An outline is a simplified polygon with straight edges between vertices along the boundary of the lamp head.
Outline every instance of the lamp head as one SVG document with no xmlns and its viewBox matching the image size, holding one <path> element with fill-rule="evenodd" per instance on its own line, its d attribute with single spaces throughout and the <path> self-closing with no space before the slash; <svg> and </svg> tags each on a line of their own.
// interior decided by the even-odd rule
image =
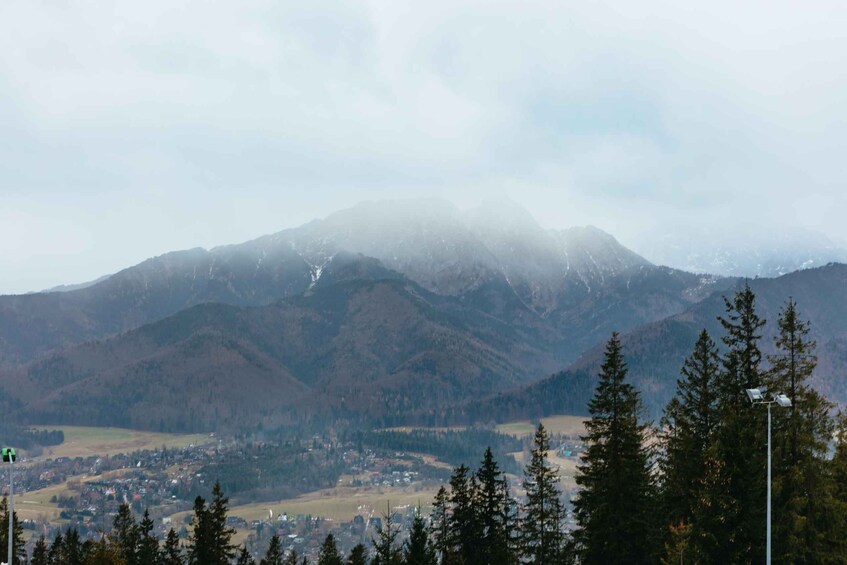
<svg viewBox="0 0 847 565">
<path fill-rule="evenodd" d="M 776 395 L 775 400 L 779 406 L 784 407 L 791 407 L 792 403 L 791 399 L 784 394 L 780 394 Z"/>
<path fill-rule="evenodd" d="M 746 389 L 746 393 L 751 402 L 752 403 L 764 401 L 764 390 L 759 388 L 754 388 L 750 389 Z"/>
</svg>

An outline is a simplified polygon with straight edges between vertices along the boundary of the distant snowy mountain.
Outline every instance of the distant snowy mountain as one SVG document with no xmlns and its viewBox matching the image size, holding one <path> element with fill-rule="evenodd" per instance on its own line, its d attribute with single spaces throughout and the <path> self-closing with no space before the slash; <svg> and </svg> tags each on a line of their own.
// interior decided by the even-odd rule
<svg viewBox="0 0 847 565">
<path fill-rule="evenodd" d="M 847 245 L 840 244 L 817 232 L 801 229 L 768 230 L 757 228 L 739 229 L 709 228 L 684 228 L 646 233 L 638 237 L 632 246 L 653 262 L 692 272 L 745 277 L 776 277 L 798 270 L 818 267 L 834 262 L 847 263 Z"/>
</svg>

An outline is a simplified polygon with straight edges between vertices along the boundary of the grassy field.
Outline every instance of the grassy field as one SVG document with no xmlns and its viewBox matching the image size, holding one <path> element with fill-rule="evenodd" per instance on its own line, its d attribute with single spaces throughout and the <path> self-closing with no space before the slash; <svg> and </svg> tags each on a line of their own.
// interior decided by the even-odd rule
<svg viewBox="0 0 847 565">
<path fill-rule="evenodd" d="M 286 512 L 290 517 L 302 514 L 322 517 L 337 521 L 350 521 L 357 513 L 366 517 L 372 512 L 374 516 L 382 515 L 390 503 L 391 508 L 420 505 L 425 513 L 429 511 L 437 489 L 433 488 L 399 487 L 338 487 L 314 492 L 292 499 L 235 506 L 230 508 L 229 515 L 241 517 L 248 521 L 268 518 L 269 510 L 273 510 L 274 517 Z M 181 522 L 186 512 L 176 514 L 172 517 L 174 522 Z"/>
<path fill-rule="evenodd" d="M 558 434 L 574 436 L 584 434 L 585 431 L 583 422 L 588 418 L 584 416 L 557 415 L 540 419 L 549 434 Z M 516 437 L 520 437 L 531 436 L 535 431 L 535 426 L 529 421 L 520 421 L 497 425 L 496 428 L 498 432 Z"/>
<path fill-rule="evenodd" d="M 206 434 L 172 434 L 140 431 L 117 428 L 66 426 L 33 426 L 37 429 L 53 430 L 58 429 L 64 431 L 65 441 L 61 445 L 46 447 L 41 455 L 32 459 L 37 460 L 62 457 L 84 457 L 98 455 L 112 455 L 147 449 L 153 449 L 162 447 L 175 448 L 184 447 L 191 444 L 198 445 L 215 441 Z"/>
</svg>

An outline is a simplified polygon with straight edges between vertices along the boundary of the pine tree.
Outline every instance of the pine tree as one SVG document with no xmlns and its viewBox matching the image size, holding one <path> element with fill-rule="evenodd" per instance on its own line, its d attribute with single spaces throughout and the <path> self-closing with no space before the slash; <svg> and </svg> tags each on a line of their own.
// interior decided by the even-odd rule
<svg viewBox="0 0 847 565">
<path fill-rule="evenodd" d="M 639 421 L 641 408 L 639 395 L 631 384 L 626 382 L 627 369 L 623 358 L 620 340 L 616 332 L 607 344 L 597 387 L 588 407 L 591 419 L 585 423 L 587 435 L 582 438 L 587 445 L 586 452 L 582 455 L 576 480 L 581 489 L 574 506 L 579 527 L 575 534 L 581 562 L 588 565 L 599 564 L 645 564 L 655 562 L 656 538 L 654 531 L 654 508 L 656 495 L 645 440 L 647 425 Z"/>
<path fill-rule="evenodd" d="M 450 522 L 449 545 L 449 551 L 457 556 L 464 565 L 475 565 L 481 556 L 479 544 L 481 537 L 481 527 L 477 505 L 478 487 L 475 477 L 470 473 L 470 469 L 463 464 L 453 470 L 453 474 L 450 479 L 450 500 L 452 511 Z"/>
<path fill-rule="evenodd" d="M 714 480 L 713 485 L 725 487 L 725 492 L 710 495 L 723 501 L 720 507 L 727 513 L 714 522 L 712 553 L 702 557 L 708 562 L 721 563 L 744 563 L 754 561 L 764 554 L 765 520 L 766 431 L 766 410 L 751 406 L 745 390 L 767 384 L 761 371 L 762 354 L 758 346 L 765 320 L 759 318 L 755 310 L 755 296 L 748 284 L 730 300 L 725 298 L 726 316 L 718 318 L 726 332 L 722 339 L 726 349 L 722 361 L 722 369 L 718 383 L 720 424 L 716 433 L 715 456 L 721 463 L 715 467 L 725 475 Z"/>
<path fill-rule="evenodd" d="M 372 565 L 402 565 L 402 549 L 398 547 L 396 542 L 399 534 L 399 528 L 395 525 L 389 508 L 387 512 L 383 517 L 383 523 L 377 528 L 377 538 L 373 540 L 375 555 L 372 561 Z"/>
<path fill-rule="evenodd" d="M 514 503 L 509 494 L 508 482 L 495 461 L 490 446 L 485 451 L 482 463 L 476 475 L 479 486 L 477 500 L 479 511 L 479 533 L 481 537 L 479 547 L 480 559 L 482 563 L 496 563 L 506 565 L 516 562 L 517 557 L 513 550 L 513 541 L 511 533 L 515 528 L 514 519 Z"/>
<path fill-rule="evenodd" d="M 54 539 L 50 547 L 48 554 L 48 562 L 52 565 L 59 565 L 64 558 L 64 536 L 59 532 Z"/>
<path fill-rule="evenodd" d="M 779 333 L 774 340 L 779 353 L 768 357 L 771 367 L 768 377 L 770 390 L 784 393 L 793 401 L 786 414 L 784 409 L 774 410 L 773 490 L 774 510 L 773 552 L 775 561 L 799 564 L 817 562 L 824 549 L 824 539 L 829 525 L 824 517 L 829 513 L 825 506 L 830 503 L 826 478 L 825 457 L 833 430 L 832 422 L 828 415 L 833 406 L 807 384 L 816 366 L 815 342 L 809 339 L 810 325 L 799 318 L 795 302 L 790 298 L 778 318 Z"/>
<path fill-rule="evenodd" d="M 236 565 L 255 565 L 255 561 L 250 554 L 246 546 L 247 545 L 243 545 L 240 552 L 238 554 Z"/>
<path fill-rule="evenodd" d="M 525 469 L 523 486 L 526 492 L 526 502 L 523 508 L 523 517 L 520 523 L 522 562 L 543 565 L 558 563 L 562 561 L 565 542 L 563 530 L 564 522 L 564 510 L 560 500 L 560 492 L 558 488 L 559 477 L 556 469 L 552 468 L 548 461 L 549 441 L 545 428 L 539 422 L 534 439 L 534 445 L 531 451 L 531 458 Z"/>
<path fill-rule="evenodd" d="M 74 527 L 65 532 L 62 552 L 63 558 L 61 562 L 64 565 L 83 565 L 86 554 L 78 532 Z"/>
<path fill-rule="evenodd" d="M 158 554 L 159 546 L 159 541 L 153 532 L 154 528 L 154 521 L 149 517 L 149 513 L 146 509 L 138 526 L 137 562 L 142 565 L 155 563 Z"/>
<path fill-rule="evenodd" d="M 8 545 L 9 513 L 9 505 L 7 497 L 5 495 L 0 501 L 0 559 L 4 562 L 8 562 Z M 14 547 L 15 563 L 24 563 L 26 554 L 25 545 L 23 538 L 23 531 L 18 519 L 18 513 L 15 511 L 13 519 L 13 535 L 14 539 L 13 543 Z"/>
<path fill-rule="evenodd" d="M 128 504 L 124 503 L 119 506 L 118 512 L 113 521 L 113 530 L 118 545 L 125 562 L 129 565 L 139 565 L 138 556 L 138 547 L 140 536 L 139 530 Z"/>
<path fill-rule="evenodd" d="M 409 537 L 404 546 L 404 565 L 437 565 L 435 549 L 430 542 L 428 533 L 425 522 L 420 513 L 419 506 L 413 521 Z"/>
<path fill-rule="evenodd" d="M 439 489 L 435 497 L 433 504 L 433 509 L 431 514 L 430 535 L 439 563 L 444 564 L 452 563 L 450 548 L 450 525 L 451 515 L 449 495 L 443 484 Z"/>
<path fill-rule="evenodd" d="M 365 546 L 360 543 L 353 547 L 347 560 L 347 565 L 367 565 L 367 550 Z"/>
<path fill-rule="evenodd" d="M 711 448 L 719 421 L 716 385 L 719 375 L 719 359 L 716 347 L 705 328 L 700 334 L 691 357 L 686 359 L 681 370 L 682 378 L 677 380 L 677 392 L 666 408 L 661 424 L 660 438 L 663 449 L 659 462 L 662 478 L 661 501 L 666 533 L 677 539 L 677 543 L 665 540 L 677 549 L 680 531 L 686 533 L 686 548 L 694 544 L 693 555 L 699 555 L 695 541 L 700 537 L 700 522 L 694 519 L 702 511 L 703 491 Z"/>
<path fill-rule="evenodd" d="M 213 500 L 207 507 L 204 499 L 198 496 L 195 500 L 194 509 L 194 516 L 192 521 L 193 529 L 188 548 L 188 565 L 228 565 L 235 554 L 235 546 L 230 543 L 234 530 L 226 525 L 228 500 L 223 494 L 220 485 L 217 481 L 213 488 Z"/>
<path fill-rule="evenodd" d="M 343 560 L 339 552 L 334 536 L 330 533 L 325 538 L 320 550 L 318 560 L 318 565 L 343 565 Z"/>
<path fill-rule="evenodd" d="M 278 536 L 274 535 L 270 538 L 270 542 L 264 557 L 260 560 L 260 565 L 283 565 L 283 550 Z M 296 562 L 297 557 L 295 553 L 293 558 Z"/>
<path fill-rule="evenodd" d="M 48 546 L 43 535 L 34 544 L 32 557 L 30 563 L 32 565 L 48 565 Z"/>
<path fill-rule="evenodd" d="M 292 550 L 285 558 L 283 562 L 284 565 L 299 565 L 298 560 L 298 555 L 296 551 Z"/>
<path fill-rule="evenodd" d="M 828 462 L 827 468 L 828 472 L 829 498 L 831 502 L 830 511 L 827 517 L 829 521 L 829 527 L 825 536 L 825 552 L 820 562 L 836 563 L 847 554 L 847 415 L 839 414 L 837 426 L 835 452 L 832 460 Z"/>
<path fill-rule="evenodd" d="M 166 536 L 165 542 L 159 553 L 157 564 L 160 565 L 183 565 L 182 551 L 180 545 L 179 539 L 173 528 L 170 528 Z"/>
</svg>

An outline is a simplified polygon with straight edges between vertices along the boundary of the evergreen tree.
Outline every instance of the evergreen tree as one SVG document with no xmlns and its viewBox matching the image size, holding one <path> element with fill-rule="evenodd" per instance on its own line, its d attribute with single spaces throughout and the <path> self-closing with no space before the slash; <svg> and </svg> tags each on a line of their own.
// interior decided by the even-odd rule
<svg viewBox="0 0 847 565">
<path fill-rule="evenodd" d="M 32 557 L 30 563 L 32 565 L 49 565 L 48 556 L 48 546 L 43 535 L 34 544 Z"/>
<path fill-rule="evenodd" d="M 347 561 L 347 565 L 367 565 L 367 550 L 364 545 L 360 543 L 353 547 L 348 557 Z"/>
<path fill-rule="evenodd" d="M 770 356 L 769 387 L 775 393 L 783 392 L 793 401 L 786 414 L 785 409 L 774 410 L 773 488 L 774 521 L 773 526 L 773 554 L 776 561 L 796 564 L 816 563 L 824 550 L 826 532 L 830 526 L 825 516 L 829 513 L 825 506 L 831 502 L 828 492 L 825 457 L 833 430 L 832 422 L 828 415 L 833 406 L 807 384 L 816 366 L 815 342 L 809 339 L 810 325 L 799 318 L 795 302 L 790 298 L 778 319 L 779 332 L 775 339 L 778 354 Z"/>
<path fill-rule="evenodd" d="M 51 544 L 48 554 L 48 561 L 50 565 L 60 565 L 64 557 L 63 550 L 64 552 L 64 536 L 60 533 L 58 533 Z"/>
<path fill-rule="evenodd" d="M 299 565 L 298 560 L 298 555 L 296 551 L 292 550 L 286 557 L 283 562 L 284 565 Z M 304 559 L 305 561 L 305 556 Z"/>
<path fill-rule="evenodd" d="M 237 558 L 236 565 L 256 565 L 254 560 L 247 549 L 246 545 L 243 545 L 239 553 Z"/>
<path fill-rule="evenodd" d="M 188 548 L 188 565 L 228 565 L 235 554 L 235 546 L 230 543 L 234 530 L 226 525 L 228 500 L 223 494 L 220 483 L 216 482 L 213 488 L 213 500 L 207 507 L 204 499 L 198 496 L 195 500 L 194 511 L 194 516 L 192 521 L 193 529 Z"/>
<path fill-rule="evenodd" d="M 8 549 L 9 507 L 8 500 L 5 495 L 0 501 L 0 559 L 4 562 L 8 562 Z M 14 539 L 13 543 L 14 547 L 15 563 L 24 563 L 26 559 L 25 543 L 23 539 L 23 531 L 18 519 L 18 515 L 15 511 L 13 519 L 13 535 Z"/>
<path fill-rule="evenodd" d="M 473 565 L 479 562 L 480 555 L 481 527 L 477 505 L 478 491 L 476 479 L 465 464 L 454 469 L 450 482 L 450 500 L 452 511 L 450 522 L 449 545 L 449 551 L 457 556 L 464 565 Z"/>
<path fill-rule="evenodd" d="M 545 428 L 539 423 L 535 435 L 530 461 L 526 466 L 523 486 L 526 492 L 526 502 L 523 508 L 523 517 L 520 523 L 522 562 L 543 565 L 559 563 L 564 559 L 565 538 L 563 533 L 564 517 L 564 510 L 560 500 L 560 492 L 557 485 L 559 480 L 557 471 L 548 462 L 549 441 Z"/>
<path fill-rule="evenodd" d="M 85 552 L 86 556 L 84 560 L 84 565 L 126 565 L 126 561 L 123 557 L 121 549 L 118 545 L 114 543 L 105 536 L 101 536 L 101 538 L 98 542 L 94 543 L 90 550 Z"/>
<path fill-rule="evenodd" d="M 430 535 L 439 563 L 444 564 L 452 563 L 450 548 L 450 523 L 451 515 L 449 495 L 443 484 L 439 489 L 435 497 L 433 504 L 433 509 L 431 514 Z"/>
<path fill-rule="evenodd" d="M 65 533 L 62 551 L 62 565 L 83 565 L 86 554 L 79 536 L 78 530 L 74 528 L 70 528 Z"/>
<path fill-rule="evenodd" d="M 677 539 L 673 542 L 666 540 L 673 548 L 679 548 L 679 537 L 684 531 L 686 538 L 685 547 L 692 545 L 689 541 L 699 539 L 701 522 L 694 518 L 702 512 L 703 490 L 709 465 L 710 451 L 719 421 L 716 385 L 719 374 L 719 359 L 716 347 L 705 328 L 700 334 L 692 354 L 684 363 L 677 384 L 676 394 L 666 408 L 661 424 L 660 437 L 663 449 L 659 462 L 662 479 L 661 498 L 664 521 L 668 530 L 666 534 Z M 695 541 L 694 555 L 699 555 Z"/>
<path fill-rule="evenodd" d="M 759 342 L 765 321 L 758 316 L 755 310 L 755 296 L 748 284 L 731 299 L 724 298 L 727 316 L 718 318 L 726 332 L 722 340 L 727 350 L 722 359 L 722 369 L 718 384 L 720 424 L 716 433 L 715 456 L 720 462 L 716 467 L 725 475 L 714 481 L 712 485 L 726 488 L 724 493 L 711 492 L 712 497 L 723 501 L 720 507 L 726 514 L 714 521 L 715 530 L 711 532 L 713 553 L 702 556 L 709 563 L 746 563 L 755 561 L 764 554 L 766 485 L 763 479 L 766 473 L 766 410 L 751 406 L 745 390 L 767 385 L 760 367 L 762 358 Z"/>
<path fill-rule="evenodd" d="M 154 528 L 154 521 L 149 517 L 149 512 L 145 509 L 142 519 L 138 526 L 137 562 L 142 565 L 155 563 L 159 550 L 159 541 L 153 532 Z"/>
<path fill-rule="evenodd" d="M 477 504 L 479 511 L 479 532 L 480 536 L 479 553 L 481 562 L 507 565 L 516 561 L 511 532 L 515 529 L 514 518 L 514 501 L 510 498 L 508 483 L 494 458 L 490 446 L 485 452 L 481 465 L 477 473 L 478 491 Z"/>
<path fill-rule="evenodd" d="M 828 477 L 830 508 L 831 512 L 828 514 L 829 526 L 825 539 L 825 554 L 826 560 L 822 557 L 821 562 L 837 563 L 839 559 L 847 555 L 847 415 L 840 414 L 838 418 L 835 452 L 833 457 L 828 466 Z"/>
<path fill-rule="evenodd" d="M 373 540 L 375 555 L 372 561 L 372 565 L 402 565 L 402 549 L 398 547 L 396 542 L 399 534 L 399 528 L 395 525 L 389 508 L 383 518 L 383 523 L 377 528 L 377 538 Z"/>
<path fill-rule="evenodd" d="M 437 562 L 435 550 L 429 540 L 429 536 L 425 522 L 420 513 L 420 508 L 418 508 L 413 521 L 409 537 L 404 546 L 404 565 L 436 565 Z"/>
<path fill-rule="evenodd" d="M 318 560 L 318 565 L 343 565 L 343 559 L 339 552 L 334 536 L 330 533 L 326 537 L 320 549 Z"/>
<path fill-rule="evenodd" d="M 582 456 L 576 481 L 581 488 L 575 507 L 579 528 L 576 533 L 577 547 L 583 564 L 645 564 L 655 562 L 654 508 L 656 493 L 650 470 L 649 454 L 645 444 L 646 425 L 639 421 L 641 409 L 639 394 L 626 380 L 627 369 L 622 354 L 621 342 L 616 332 L 607 344 L 596 391 L 588 406 L 591 419 L 585 423 L 587 434 L 583 439 L 588 447 Z"/>
<path fill-rule="evenodd" d="M 270 538 L 270 542 L 264 557 L 260 560 L 260 565 L 283 565 L 284 560 L 283 557 L 283 550 L 278 536 L 274 535 Z M 295 553 L 293 557 L 295 563 L 297 557 Z"/>
<path fill-rule="evenodd" d="M 138 548 L 140 537 L 140 532 L 133 516 L 129 505 L 125 503 L 119 506 L 118 511 L 113 521 L 113 531 L 121 553 L 127 565 L 140 565 L 138 558 Z"/>
<path fill-rule="evenodd" d="M 183 565 L 182 551 L 180 545 L 179 538 L 173 528 L 170 528 L 166 536 L 165 542 L 159 553 L 157 564 L 160 565 Z"/>
</svg>

